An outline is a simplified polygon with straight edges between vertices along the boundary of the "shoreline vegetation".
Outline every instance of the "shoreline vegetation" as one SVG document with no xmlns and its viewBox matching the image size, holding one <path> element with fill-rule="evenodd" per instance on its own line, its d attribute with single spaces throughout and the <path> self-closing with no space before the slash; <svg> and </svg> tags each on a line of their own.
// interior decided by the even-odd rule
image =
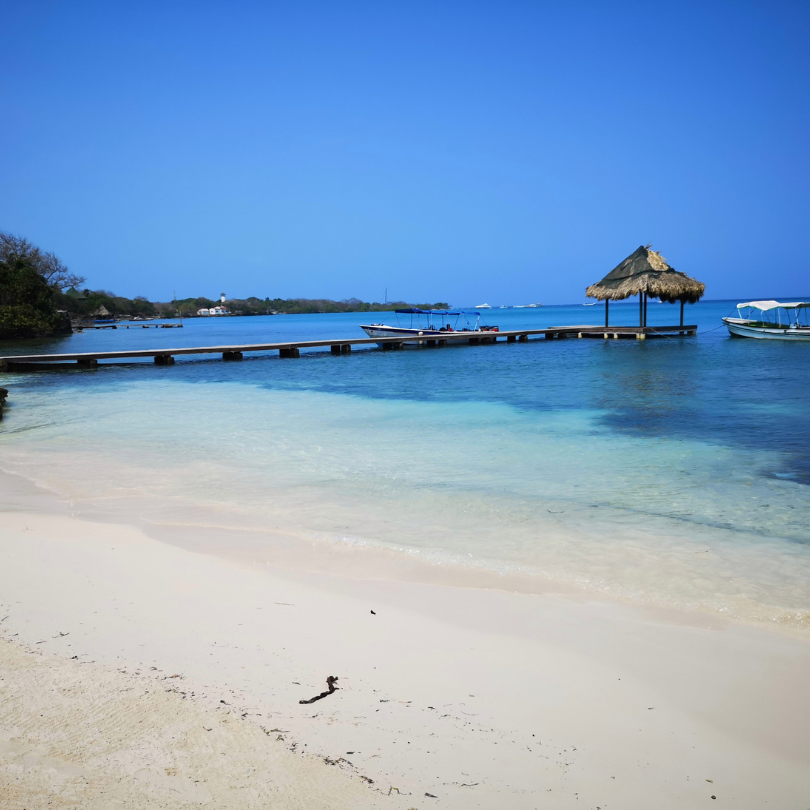
<svg viewBox="0 0 810 810">
<path fill-rule="evenodd" d="M 223 303 L 231 315 L 251 316 L 266 315 L 365 312 L 379 312 L 408 307 L 444 309 L 449 307 L 449 303 L 367 302 L 354 298 L 341 300 L 294 298 L 290 299 L 249 297 L 245 299 L 214 300 L 204 297 L 192 297 L 165 302 L 152 302 L 142 295 L 130 299 L 102 289 L 94 290 L 84 287 L 86 279 L 70 271 L 55 254 L 43 251 L 24 238 L 0 232 L 0 339 L 19 339 L 49 337 L 71 332 L 72 326 L 102 318 L 107 319 L 153 318 L 166 319 L 201 317 L 197 311 Z"/>
</svg>

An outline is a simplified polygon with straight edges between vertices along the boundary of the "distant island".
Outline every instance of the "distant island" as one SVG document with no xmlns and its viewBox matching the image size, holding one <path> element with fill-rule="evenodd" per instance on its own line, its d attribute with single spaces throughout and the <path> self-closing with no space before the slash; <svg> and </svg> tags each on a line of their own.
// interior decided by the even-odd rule
<svg viewBox="0 0 810 810">
<path fill-rule="evenodd" d="M 47 337 L 71 332 L 71 325 L 101 319 L 159 318 L 164 319 L 200 317 L 197 312 L 222 304 L 231 315 L 251 316 L 266 315 L 389 311 L 410 306 L 425 309 L 447 309 L 449 303 L 367 302 L 354 298 L 338 301 L 327 299 L 282 298 L 211 299 L 204 297 L 178 299 L 170 302 L 153 302 L 142 296 L 130 299 L 106 290 L 92 290 L 84 286 L 87 279 L 70 271 L 54 254 L 45 252 L 23 238 L 0 232 L 0 339 Z"/>
<path fill-rule="evenodd" d="M 398 308 L 411 307 L 444 309 L 450 305 L 445 302 L 428 303 L 392 302 L 367 302 L 354 298 L 338 301 L 327 299 L 291 299 L 250 297 L 245 299 L 211 299 L 204 297 L 179 299 L 169 302 L 152 302 L 142 296 L 131 299 L 118 296 L 109 291 L 77 290 L 73 288 L 54 296 L 59 308 L 64 309 L 74 318 L 91 319 L 100 315 L 118 318 L 147 317 L 164 319 L 201 317 L 198 312 L 222 305 L 233 316 L 391 311 Z"/>
</svg>

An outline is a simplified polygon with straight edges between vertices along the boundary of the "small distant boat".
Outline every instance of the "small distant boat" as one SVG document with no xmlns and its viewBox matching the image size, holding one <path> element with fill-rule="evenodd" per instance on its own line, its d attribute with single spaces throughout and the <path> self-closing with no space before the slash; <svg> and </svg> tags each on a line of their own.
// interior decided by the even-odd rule
<svg viewBox="0 0 810 810">
<path fill-rule="evenodd" d="M 489 304 L 485 303 L 484 304 L 478 305 L 475 306 L 475 309 L 490 309 L 492 308 Z"/>
<path fill-rule="evenodd" d="M 397 326 L 380 323 L 360 326 L 371 337 L 413 337 L 418 339 L 408 343 L 421 343 L 424 338 L 440 338 L 448 333 L 499 331 L 499 327 L 480 325 L 480 313 L 468 313 L 462 310 L 457 311 L 441 310 L 423 310 L 416 308 L 394 309 L 397 321 Z M 400 315 L 410 315 L 407 327 L 400 323 Z"/>
<path fill-rule="evenodd" d="M 807 314 L 810 307 L 810 302 L 794 302 L 784 303 L 770 300 L 741 303 L 737 305 L 738 317 L 723 317 L 723 322 L 727 327 L 731 336 L 761 339 L 799 340 L 810 341 L 810 325 Z M 804 323 L 801 323 L 800 315 L 804 312 Z M 752 317 L 753 313 L 758 313 L 758 317 Z"/>
<path fill-rule="evenodd" d="M 597 302 L 589 302 L 587 303 L 583 303 L 583 306 L 589 307 L 591 306 L 595 306 Z"/>
</svg>

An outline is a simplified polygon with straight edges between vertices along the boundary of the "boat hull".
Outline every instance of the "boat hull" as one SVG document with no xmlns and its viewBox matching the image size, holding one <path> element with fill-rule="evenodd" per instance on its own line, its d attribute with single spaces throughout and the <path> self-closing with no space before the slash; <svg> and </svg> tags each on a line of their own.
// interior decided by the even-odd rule
<svg viewBox="0 0 810 810">
<path fill-rule="evenodd" d="M 410 337 L 419 338 L 418 340 L 408 341 L 408 345 L 419 345 L 426 338 L 432 339 L 444 337 L 448 333 L 430 329 L 423 329 L 403 328 L 376 324 L 374 325 L 362 325 L 361 327 L 369 337 Z"/>
<path fill-rule="evenodd" d="M 759 339 L 802 341 L 810 341 L 810 328 L 795 328 L 775 326 L 771 327 L 756 326 L 742 319 L 722 318 L 732 336 Z"/>
<path fill-rule="evenodd" d="M 426 328 L 420 329 L 397 327 L 379 324 L 360 325 L 369 337 L 383 338 L 388 337 L 412 337 L 414 340 L 404 341 L 408 345 L 422 345 L 426 339 L 433 340 L 446 338 L 450 335 L 456 335 L 462 333 L 458 331 L 449 332 Z M 497 329 L 468 330 L 461 330 L 464 334 L 477 335 L 490 331 L 497 332 Z"/>
</svg>

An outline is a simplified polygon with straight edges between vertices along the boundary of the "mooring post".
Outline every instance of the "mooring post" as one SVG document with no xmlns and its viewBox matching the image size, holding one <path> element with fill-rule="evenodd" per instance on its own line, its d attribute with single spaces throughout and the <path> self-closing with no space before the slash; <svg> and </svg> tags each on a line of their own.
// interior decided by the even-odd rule
<svg viewBox="0 0 810 810">
<path fill-rule="evenodd" d="M 291 347 L 287 348 L 281 348 L 279 351 L 279 356 L 286 358 L 299 358 L 300 354 L 298 347 Z"/>
<path fill-rule="evenodd" d="M 175 363 L 175 359 L 173 356 L 165 354 L 159 354 L 154 356 L 154 363 L 157 365 L 171 365 Z"/>
</svg>

